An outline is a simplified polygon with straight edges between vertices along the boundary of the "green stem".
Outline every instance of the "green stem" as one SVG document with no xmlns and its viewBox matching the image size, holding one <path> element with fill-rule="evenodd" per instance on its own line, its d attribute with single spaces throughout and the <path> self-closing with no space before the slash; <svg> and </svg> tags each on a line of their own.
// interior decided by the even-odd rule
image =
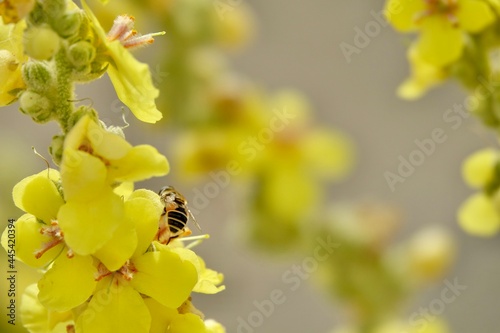
<svg viewBox="0 0 500 333">
<path fill-rule="evenodd" d="M 57 116 L 57 120 L 65 134 L 71 129 L 69 121 L 71 116 L 75 110 L 75 107 L 73 102 L 74 98 L 74 84 L 72 81 L 72 67 L 67 59 L 65 47 L 61 47 L 55 57 L 56 71 L 57 75 L 56 92 L 55 111 Z"/>
</svg>

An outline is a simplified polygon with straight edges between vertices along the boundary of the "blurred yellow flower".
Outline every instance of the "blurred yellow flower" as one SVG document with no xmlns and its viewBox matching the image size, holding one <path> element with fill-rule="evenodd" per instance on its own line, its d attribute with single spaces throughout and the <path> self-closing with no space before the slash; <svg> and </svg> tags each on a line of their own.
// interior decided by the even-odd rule
<svg viewBox="0 0 500 333">
<path fill-rule="evenodd" d="M 495 176 L 496 167 L 500 159 L 500 156 L 497 150 L 490 148 L 485 148 L 474 153 L 467 158 L 463 164 L 462 169 L 462 174 L 464 179 L 469 186 L 476 188 L 483 188 L 493 180 Z"/>
<path fill-rule="evenodd" d="M 388 21 L 398 30 L 404 32 L 413 32 L 418 31 L 420 34 L 415 46 L 419 58 L 433 66 L 441 67 L 450 64 L 461 56 L 465 44 L 464 33 L 478 33 L 496 20 L 493 11 L 486 2 L 474 0 L 388 0 L 386 4 L 386 13 Z"/>
<path fill-rule="evenodd" d="M 458 221 L 460 226 L 467 232 L 473 235 L 486 237 L 487 236 L 492 236 L 496 234 L 500 228 L 500 215 L 492 199 L 483 193 L 476 193 L 469 197 L 461 206 L 458 211 Z"/>
<path fill-rule="evenodd" d="M 0 83 L 0 106 L 4 106 L 14 101 L 17 97 L 18 92 L 25 87 L 25 84 L 22 77 L 21 68 L 22 64 L 27 61 L 28 57 L 23 52 L 22 35 L 26 25 L 25 21 L 21 21 L 15 24 L 4 24 L 0 19 L 0 76 L 2 79 Z"/>
<path fill-rule="evenodd" d="M 416 45 L 411 45 L 408 51 L 408 57 L 411 69 L 411 76 L 400 85 L 397 92 L 398 96 L 402 98 L 412 100 L 420 97 L 427 92 L 427 90 L 439 84 L 446 79 L 447 74 L 441 67 L 435 66 L 421 59 L 419 55 Z"/>
</svg>

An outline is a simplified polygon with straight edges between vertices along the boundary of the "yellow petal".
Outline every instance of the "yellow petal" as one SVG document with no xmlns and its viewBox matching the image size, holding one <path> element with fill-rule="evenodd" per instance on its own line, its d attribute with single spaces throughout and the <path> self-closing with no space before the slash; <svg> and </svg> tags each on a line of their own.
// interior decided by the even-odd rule
<svg viewBox="0 0 500 333">
<path fill-rule="evenodd" d="M 63 187 L 66 201 L 76 200 L 83 201 L 88 201 L 93 199 L 101 192 L 106 190 L 107 186 L 106 178 L 107 174 L 107 170 L 105 164 L 98 158 L 82 151 L 70 149 L 65 149 L 61 167 Z"/>
<path fill-rule="evenodd" d="M 226 333 L 226 329 L 218 322 L 212 319 L 207 319 L 209 320 L 205 320 L 205 324 L 207 331 L 207 333 Z"/>
<path fill-rule="evenodd" d="M 89 116 L 85 116 L 89 119 L 86 136 L 90 142 L 93 151 L 92 155 L 103 157 L 107 160 L 119 159 L 124 157 L 132 147 L 122 136 L 107 131 L 92 120 L 91 121 Z"/>
<path fill-rule="evenodd" d="M 173 319 L 168 330 L 165 332 L 170 333 L 186 332 L 193 333 L 206 333 L 205 325 L 201 318 L 197 315 L 189 313 L 177 316 Z"/>
<path fill-rule="evenodd" d="M 499 154 L 495 149 L 487 148 L 476 152 L 468 157 L 463 164 L 462 169 L 462 174 L 464 179 L 469 186 L 477 188 L 481 188 L 487 185 L 494 179 L 496 166 L 499 160 Z"/>
<path fill-rule="evenodd" d="M 426 8 L 425 1 L 421 0 L 388 0 L 384 9 L 384 13 L 387 19 L 394 27 L 396 29 L 403 32 L 415 31 L 418 27 L 416 23 L 416 19 L 419 13 L 423 12 Z"/>
<path fill-rule="evenodd" d="M 96 286 L 96 282 L 94 276 L 96 269 L 93 264 L 93 259 L 89 256 L 80 256 L 76 255 L 71 258 L 61 254 L 56 260 L 52 266 L 38 283 L 39 292 L 38 297 L 41 303 L 50 310 L 59 311 L 66 311 L 78 306 L 84 302 L 89 298 Z"/>
<path fill-rule="evenodd" d="M 144 254 L 152 242 L 158 230 L 158 222 L 163 210 L 163 205 L 161 203 L 157 194 L 151 191 L 145 190 L 136 190 L 133 194 L 125 203 L 125 212 L 127 219 L 131 221 L 134 224 L 137 235 L 137 247 L 132 257 L 136 257 Z"/>
<path fill-rule="evenodd" d="M 169 169 L 169 165 L 167 159 L 157 151 L 154 147 L 147 145 L 140 145 L 132 148 L 124 158 L 117 160 L 111 161 L 112 164 L 109 170 L 108 178 L 118 181 L 135 181 L 144 180 L 156 176 L 162 176 L 168 173 Z"/>
<path fill-rule="evenodd" d="M 17 207 L 25 211 L 34 215 L 48 224 L 57 217 L 57 211 L 64 202 L 54 182 L 59 179 L 59 174 L 56 170 L 50 169 L 28 177 L 15 185 L 13 191 L 13 199 Z"/>
<path fill-rule="evenodd" d="M 262 185 L 262 200 L 266 211 L 272 215 L 285 221 L 297 221 L 304 217 L 304 214 L 312 210 L 319 197 L 319 185 L 299 167 L 289 166 L 277 168 L 268 174 Z"/>
<path fill-rule="evenodd" d="M 32 284 L 26 288 L 21 298 L 20 311 L 20 315 L 23 326 L 31 333 L 66 333 L 66 326 L 73 323 L 73 316 L 71 311 L 59 312 L 47 310 L 40 302 L 37 297 L 39 292 L 37 284 Z"/>
<path fill-rule="evenodd" d="M 496 234 L 500 228 L 500 216 L 493 203 L 492 199 L 482 193 L 477 193 L 468 198 L 461 206 L 458 211 L 458 221 L 460 226 L 467 232 L 473 235 L 480 236 L 492 236 Z"/>
<path fill-rule="evenodd" d="M 424 61 L 434 66 L 441 67 L 449 64 L 458 59 L 462 54 L 464 43 L 463 38 L 463 33 L 460 29 L 455 27 L 448 21 L 439 16 L 430 16 L 421 21 L 421 33 L 416 45 L 419 57 Z"/>
<path fill-rule="evenodd" d="M 150 314 L 152 318 L 151 328 L 149 333 L 163 333 L 167 332 L 171 322 L 177 316 L 179 316 L 177 309 L 167 308 L 169 307 L 164 306 L 152 298 L 145 298 L 144 301 L 149 310 Z"/>
<path fill-rule="evenodd" d="M 494 13 L 491 8 L 485 3 L 481 1 L 473 0 L 461 0 L 456 14 L 458 20 L 460 28 L 468 32 L 475 33 L 479 32 L 492 23 L 495 19 Z"/>
<path fill-rule="evenodd" d="M 76 332 L 106 333 L 115 332 L 148 332 L 151 324 L 151 316 L 140 294 L 131 287 L 121 285 L 117 286 L 113 285 L 108 288 L 99 290 L 90 301 L 88 306 L 82 314 L 78 317 L 76 327 Z"/>
<path fill-rule="evenodd" d="M 15 100 L 18 92 L 26 87 L 21 73 L 22 64 L 28 60 L 28 56 L 24 55 L 23 48 L 22 37 L 26 24 L 23 20 L 15 24 L 4 24 L 0 18 L 0 76 L 2 79 L 0 82 L 0 106 L 4 106 L 9 104 Z"/>
<path fill-rule="evenodd" d="M 46 252 L 38 259 L 35 256 L 35 252 L 41 249 L 44 244 L 48 243 L 53 239 L 40 233 L 43 224 L 39 223 L 33 215 L 29 214 L 24 214 L 14 224 L 14 231 L 16 232 L 9 231 L 13 229 L 6 228 L 3 233 L 1 241 L 4 248 L 8 253 L 12 246 L 14 246 L 16 258 L 30 266 L 40 268 L 45 266 L 55 259 L 56 256 L 61 253 L 61 252 L 64 247 L 64 242 L 53 247 Z M 9 235 L 15 235 L 15 238 L 9 237 Z"/>
<path fill-rule="evenodd" d="M 305 161 L 314 175 L 331 180 L 335 180 L 345 178 L 352 168 L 354 163 L 354 146 L 344 134 L 331 130 L 314 130 L 300 142 Z"/>
<path fill-rule="evenodd" d="M 69 201 L 60 208 L 58 216 L 59 225 L 64 234 L 66 244 L 76 253 L 82 255 L 93 254 L 111 239 L 118 226 L 124 220 L 124 205 L 122 199 L 109 190 L 96 194 L 93 201 L 78 202 Z"/>
<path fill-rule="evenodd" d="M 125 264 L 128 259 L 130 259 L 137 246 L 137 236 L 134 224 L 127 217 L 119 223 L 117 228 L 108 242 L 93 254 L 94 256 L 100 260 L 104 264 L 108 270 L 112 272 L 117 270 Z"/>
<path fill-rule="evenodd" d="M 134 183 L 132 182 L 122 182 L 121 184 L 116 187 L 113 188 L 114 193 L 118 195 L 119 197 L 123 197 L 124 199 L 128 199 L 131 194 L 133 193 L 134 189 Z"/>
<path fill-rule="evenodd" d="M 408 57 L 411 68 L 411 77 L 403 82 L 398 88 L 397 93 L 399 97 L 410 100 L 417 99 L 427 92 L 428 89 L 442 82 L 447 76 L 446 72 L 440 67 L 431 65 L 420 58 L 416 44 L 412 44 L 408 51 Z"/>
<path fill-rule="evenodd" d="M 197 281 L 197 271 L 193 264 L 189 261 L 181 259 L 178 254 L 174 253 L 166 246 L 156 243 L 156 245 L 159 251 L 149 252 L 133 260 L 134 265 L 138 271 L 134 276 L 130 283 L 139 292 L 153 298 L 163 305 L 172 308 L 178 308 L 188 297 Z"/>
<path fill-rule="evenodd" d="M 222 283 L 224 278 L 223 274 L 207 268 L 205 263 L 201 257 L 197 257 L 200 264 L 200 269 L 198 281 L 193 290 L 195 292 L 209 294 L 214 294 L 219 292 L 225 290 L 225 286 L 220 284 Z"/>
<path fill-rule="evenodd" d="M 117 40 L 108 45 L 114 61 L 108 68 L 108 74 L 112 82 L 118 97 L 132 112 L 139 120 L 149 123 L 154 123 L 162 118 L 162 113 L 156 108 L 155 100 L 159 95 L 159 90 L 153 84 L 151 74 L 148 65 L 140 62 L 135 59 Z"/>
</svg>

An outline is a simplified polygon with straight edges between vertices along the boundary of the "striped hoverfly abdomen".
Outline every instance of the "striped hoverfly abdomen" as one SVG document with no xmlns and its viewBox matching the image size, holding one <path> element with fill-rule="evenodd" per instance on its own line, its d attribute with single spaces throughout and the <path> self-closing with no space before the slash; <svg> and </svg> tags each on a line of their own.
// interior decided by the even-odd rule
<svg viewBox="0 0 500 333">
<path fill-rule="evenodd" d="M 191 230 L 188 228 L 187 224 L 190 219 L 199 227 L 194 217 L 191 213 L 187 205 L 187 201 L 184 196 L 173 187 L 171 186 L 164 186 L 159 192 L 160 200 L 164 205 L 164 209 L 160 219 L 158 232 L 155 239 L 164 244 L 168 244 L 173 239 L 188 236 L 191 234 Z"/>
</svg>

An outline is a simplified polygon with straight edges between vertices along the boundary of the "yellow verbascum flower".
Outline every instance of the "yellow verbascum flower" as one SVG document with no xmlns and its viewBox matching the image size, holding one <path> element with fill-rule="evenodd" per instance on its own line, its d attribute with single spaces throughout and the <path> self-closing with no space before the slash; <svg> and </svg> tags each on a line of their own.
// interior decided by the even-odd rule
<svg viewBox="0 0 500 333">
<path fill-rule="evenodd" d="M 76 320 L 76 332 L 108 333 L 113 331 L 128 332 L 155 332 L 155 328 L 161 320 L 166 318 L 165 312 L 157 317 L 151 314 L 148 308 L 149 302 L 153 302 L 168 312 L 175 312 L 188 298 L 198 279 L 195 265 L 185 256 L 180 256 L 169 247 L 155 242 L 155 251 L 145 253 L 133 259 L 122 269 L 114 274 L 101 279 L 92 298 Z M 108 300 L 104 305 L 101 300 L 103 296 Z"/>
<path fill-rule="evenodd" d="M 132 224 L 125 222 L 125 205 L 122 199 L 113 191 L 113 186 L 122 182 L 130 182 L 142 180 L 155 176 L 165 175 L 169 169 L 168 163 L 165 157 L 157 152 L 153 146 L 143 145 L 133 147 L 120 135 L 108 132 L 87 115 L 77 123 L 66 137 L 61 166 L 61 175 L 66 203 L 62 206 L 58 214 L 59 224 L 65 235 L 65 240 L 71 249 L 80 255 L 93 254 L 108 242 L 120 227 L 120 234 L 127 235 L 127 230 L 133 229 Z"/>
<path fill-rule="evenodd" d="M 107 36 L 99 22 L 88 6 L 85 1 L 81 1 L 86 14 L 90 20 L 92 27 L 100 41 L 104 44 L 107 49 L 107 54 L 110 58 L 107 70 L 109 76 L 113 84 L 119 99 L 126 105 L 139 120 L 150 123 L 154 123 L 162 118 L 162 114 L 157 108 L 154 100 L 158 97 L 159 93 L 158 89 L 154 86 L 148 65 L 137 61 L 126 48 L 148 44 L 152 42 L 152 35 L 139 36 L 138 38 L 132 29 L 133 23 L 133 18 L 127 16 L 116 18 L 115 25 Z M 134 38 L 121 38 L 124 36 L 130 37 L 135 36 Z M 120 35 L 115 33 L 120 31 Z"/>
<path fill-rule="evenodd" d="M 0 76 L 2 79 L 0 82 L 0 106 L 4 106 L 9 104 L 17 98 L 17 93 L 22 89 L 26 87 L 22 77 L 21 68 L 22 64 L 27 61 L 28 57 L 23 52 L 22 35 L 26 25 L 25 21 L 21 21 L 15 24 L 4 24 L 0 18 Z"/>
<path fill-rule="evenodd" d="M 62 251 L 65 245 L 59 228 L 57 224 L 57 214 L 64 201 L 56 186 L 60 179 L 59 171 L 50 169 L 31 176 L 27 177 L 14 186 L 13 193 L 13 198 L 16 206 L 27 213 L 23 215 L 15 222 L 16 240 L 16 258 L 30 266 L 38 268 L 44 267 L 53 261 Z M 2 235 L 2 246 L 7 250 L 7 228 Z"/>
<path fill-rule="evenodd" d="M 394 28 L 402 32 L 419 32 L 419 37 L 415 45 L 416 51 L 419 58 L 433 66 L 443 67 L 455 61 L 461 56 L 465 43 L 465 34 L 469 33 L 473 34 L 481 31 L 495 21 L 495 15 L 491 7 L 485 1 L 471 0 L 387 0 L 385 11 L 387 18 Z"/>
</svg>

